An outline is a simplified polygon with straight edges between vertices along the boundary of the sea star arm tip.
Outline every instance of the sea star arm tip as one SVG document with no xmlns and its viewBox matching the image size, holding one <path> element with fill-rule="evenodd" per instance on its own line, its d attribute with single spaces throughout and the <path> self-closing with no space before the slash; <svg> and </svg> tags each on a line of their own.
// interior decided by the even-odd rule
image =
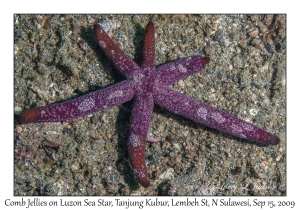
<svg viewBox="0 0 300 210">
<path fill-rule="evenodd" d="M 18 116 L 17 121 L 21 124 L 25 124 L 33 122 L 36 122 L 40 117 L 40 112 L 39 108 L 32 108 L 34 109 L 24 110 L 26 111 L 22 112 L 20 116 Z"/>
<path fill-rule="evenodd" d="M 204 67 L 210 62 L 210 58 L 208 57 L 202 57 L 202 58 L 201 62 L 203 67 Z"/>
<path fill-rule="evenodd" d="M 276 135 L 274 133 L 270 139 L 270 144 L 271 144 L 275 145 L 280 143 L 280 138 Z"/>
<path fill-rule="evenodd" d="M 255 131 L 256 136 L 260 138 L 257 138 L 257 142 L 267 145 L 275 145 L 280 143 L 280 139 L 277 135 L 273 134 L 270 133 L 262 129 L 258 128 L 256 128 Z"/>
<path fill-rule="evenodd" d="M 128 146 L 129 156 L 129 157 L 133 171 L 139 182 L 142 186 L 146 188 L 150 186 L 150 180 L 147 171 L 145 159 L 145 148 L 146 136 L 144 135 L 136 134 L 132 132 L 129 136 Z"/>
<path fill-rule="evenodd" d="M 141 67 L 146 67 L 153 71 L 155 68 L 155 60 L 156 62 L 155 53 L 155 43 L 154 30 L 154 26 L 153 22 L 149 22 L 147 26 L 144 39 L 143 50 L 143 61 Z"/>
</svg>

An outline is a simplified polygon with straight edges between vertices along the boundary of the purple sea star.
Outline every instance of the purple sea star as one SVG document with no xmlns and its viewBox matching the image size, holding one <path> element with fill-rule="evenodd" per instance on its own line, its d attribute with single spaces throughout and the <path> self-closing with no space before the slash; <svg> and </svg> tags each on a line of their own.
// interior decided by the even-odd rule
<svg viewBox="0 0 300 210">
<path fill-rule="evenodd" d="M 195 100 L 183 94 L 171 89 L 169 86 L 178 81 L 203 70 L 210 60 L 208 57 L 202 57 L 198 55 L 180 59 L 174 62 L 171 62 L 156 68 L 155 63 L 155 55 L 154 24 L 150 21 L 147 27 L 144 40 L 143 53 L 143 60 L 140 67 L 123 51 L 116 45 L 101 27 L 98 23 L 94 25 L 94 31 L 99 45 L 107 57 L 112 61 L 114 65 L 122 74 L 127 80 L 108 87 L 62 103 L 39 107 L 24 111 L 19 118 L 20 123 L 52 122 L 72 119 L 99 111 L 99 110 L 121 104 L 134 98 L 128 146 L 129 154 L 134 173 L 143 187 L 150 187 L 150 181 L 147 172 L 145 161 L 145 148 L 147 133 L 151 118 L 154 103 L 175 113 L 186 117 L 194 121 L 213 128 L 248 140 L 265 144 L 276 144 L 280 141 L 278 137 L 256 126 L 246 122 L 224 111 L 215 108 L 207 104 Z"/>
</svg>

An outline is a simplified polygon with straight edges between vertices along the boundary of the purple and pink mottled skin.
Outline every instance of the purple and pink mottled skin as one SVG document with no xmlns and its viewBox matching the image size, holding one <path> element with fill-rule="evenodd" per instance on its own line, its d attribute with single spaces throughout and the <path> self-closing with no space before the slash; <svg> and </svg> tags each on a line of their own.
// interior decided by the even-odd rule
<svg viewBox="0 0 300 210">
<path fill-rule="evenodd" d="M 64 121 L 93 113 L 103 109 L 118 105 L 133 99 L 133 106 L 128 146 L 130 159 L 133 170 L 141 185 L 146 188 L 150 186 L 150 181 L 147 172 L 145 160 L 145 147 L 148 129 L 150 124 L 153 107 L 155 103 L 164 108 L 199 123 L 235 136 L 264 144 L 276 144 L 280 141 L 278 137 L 256 126 L 246 122 L 224 111 L 215 108 L 207 104 L 195 100 L 168 87 L 178 81 L 196 73 L 201 72 L 210 61 L 209 57 L 202 57 L 198 55 L 180 59 L 174 62 L 171 62 L 156 68 L 155 61 L 155 55 L 154 24 L 150 21 L 147 26 L 144 40 L 143 53 L 143 60 L 141 66 L 137 65 L 130 57 L 115 44 L 99 24 L 94 24 L 94 30 L 96 38 L 100 47 L 108 58 L 112 61 L 116 69 L 122 73 L 126 80 L 108 87 L 65 102 L 31 109 L 23 112 L 19 118 L 19 123 L 30 123 L 45 122 Z"/>
</svg>

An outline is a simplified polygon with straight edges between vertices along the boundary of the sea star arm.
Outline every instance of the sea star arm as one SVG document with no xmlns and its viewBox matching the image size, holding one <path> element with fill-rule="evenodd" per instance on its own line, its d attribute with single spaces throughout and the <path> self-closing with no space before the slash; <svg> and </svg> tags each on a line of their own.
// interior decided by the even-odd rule
<svg viewBox="0 0 300 210">
<path fill-rule="evenodd" d="M 144 71 L 148 70 L 153 71 L 155 68 L 155 60 L 156 62 L 155 53 L 155 44 L 154 29 L 154 25 L 152 21 L 150 21 L 147 26 L 144 39 L 143 50 L 143 59 L 141 67 L 144 68 Z"/>
<path fill-rule="evenodd" d="M 176 82 L 181 79 L 183 79 L 191 75 L 201 71 L 204 70 L 205 66 L 209 63 L 210 59 L 207 57 L 202 57 L 198 55 L 194 56 L 193 56 L 176 60 L 178 61 L 168 63 L 157 68 L 157 74 L 156 79 L 157 77 L 160 82 L 160 83 L 166 85 L 170 85 Z"/>
<path fill-rule="evenodd" d="M 141 185 L 146 188 L 150 186 L 150 181 L 147 172 L 145 161 L 145 148 L 147 133 L 150 124 L 153 107 L 154 106 L 153 97 L 151 93 L 147 93 L 143 94 L 137 94 L 134 100 L 134 104 L 131 120 L 130 137 L 129 135 L 128 147 L 129 155 L 131 163 L 133 170 Z"/>
<path fill-rule="evenodd" d="M 155 102 L 159 105 L 171 111 L 186 117 L 192 120 L 215 129 L 252 141 L 261 143 L 266 144 L 275 144 L 279 143 L 280 139 L 276 136 L 262 129 L 243 120 L 224 111 L 215 108 L 207 104 L 197 101 L 166 86 L 162 86 L 158 88 L 155 88 L 153 97 Z"/>
<path fill-rule="evenodd" d="M 128 78 L 132 79 L 138 76 L 140 71 L 140 67 L 123 51 L 116 45 L 103 29 L 99 24 L 95 24 L 94 27 L 94 32 L 98 43 L 100 47 L 108 58 L 110 59 L 116 68 L 120 71 L 122 75 Z"/>
<path fill-rule="evenodd" d="M 135 91 L 135 87 L 132 81 L 125 80 L 119 83 L 77 98 L 75 99 L 60 103 L 31 109 L 24 111 L 19 117 L 19 122 L 22 123 L 48 122 L 62 121 L 72 119 L 99 111 L 103 108 L 108 108 L 116 105 L 121 104 L 132 99 L 134 95 Z"/>
</svg>

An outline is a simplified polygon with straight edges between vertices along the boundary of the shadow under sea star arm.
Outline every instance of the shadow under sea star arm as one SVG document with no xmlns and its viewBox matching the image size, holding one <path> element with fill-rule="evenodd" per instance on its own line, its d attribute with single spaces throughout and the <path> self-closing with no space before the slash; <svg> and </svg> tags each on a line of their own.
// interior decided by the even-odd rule
<svg viewBox="0 0 300 210">
<path fill-rule="evenodd" d="M 256 142 L 264 144 L 277 144 L 280 140 L 277 136 L 270 133 L 264 130 L 237 117 L 226 112 L 213 107 L 207 104 L 197 101 L 166 86 L 160 86 L 162 87 L 155 88 L 153 97 L 155 102 L 159 105 L 175 113 L 186 117 L 192 120 L 215 129 L 222 131 L 229 134 Z"/>
<path fill-rule="evenodd" d="M 195 56 L 193 56 L 185 58 L 180 59 L 163 65 L 157 68 L 157 74 L 156 79 L 157 77 L 160 82 L 160 83 L 166 85 L 170 85 L 176 82 L 181 79 L 183 79 L 191 75 L 204 70 L 207 63 L 208 64 L 210 60 L 208 57 L 202 57 L 198 55 Z"/>
<path fill-rule="evenodd" d="M 18 121 L 21 123 L 49 122 L 62 121 L 72 119 L 99 111 L 99 110 L 121 104 L 132 99 L 135 92 L 135 88 L 134 84 L 130 81 L 126 80 L 91 93 L 82 96 L 68 101 L 56 104 L 40 107 L 35 108 L 24 111 L 19 117 Z"/>
<path fill-rule="evenodd" d="M 129 55 L 128 55 L 116 45 L 99 24 L 95 24 L 94 26 L 94 30 L 95 36 L 100 47 L 108 58 L 111 60 L 115 67 L 119 70 L 121 74 L 127 78 L 131 79 L 138 75 L 140 71 L 140 67 L 135 63 Z"/>
<path fill-rule="evenodd" d="M 146 188 L 150 186 L 150 181 L 149 179 L 145 162 L 145 147 L 148 129 L 150 124 L 152 112 L 154 104 L 152 94 L 146 93 L 141 95 L 139 94 L 136 95 L 134 101 L 134 105 L 131 118 L 131 123 L 130 134 L 128 143 L 128 147 L 129 155 L 131 163 L 134 173 L 138 179 L 141 185 Z"/>
</svg>

